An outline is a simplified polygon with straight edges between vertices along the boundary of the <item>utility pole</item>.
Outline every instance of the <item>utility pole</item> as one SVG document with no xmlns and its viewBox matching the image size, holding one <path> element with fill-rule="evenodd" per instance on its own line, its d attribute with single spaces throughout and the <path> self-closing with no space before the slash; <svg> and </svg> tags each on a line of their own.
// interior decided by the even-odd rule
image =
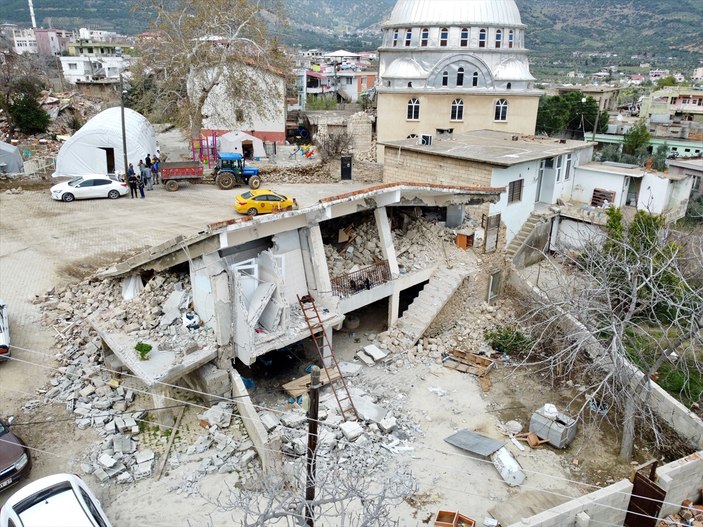
<svg viewBox="0 0 703 527">
<path fill-rule="evenodd" d="M 311 384 L 309 392 L 308 427 L 308 443 L 306 465 L 307 478 L 306 479 L 306 505 L 305 509 L 306 525 L 309 527 L 314 527 L 313 507 L 312 503 L 315 497 L 316 450 L 318 438 L 319 388 L 321 388 L 320 377 L 320 368 L 317 366 L 312 366 L 311 373 Z"/>
<path fill-rule="evenodd" d="M 125 183 L 127 180 L 128 165 L 127 148 L 126 133 L 125 118 L 124 97 L 125 93 L 122 73 L 119 74 L 120 88 L 120 97 L 121 119 L 122 144 L 123 150 L 124 173 Z"/>
</svg>

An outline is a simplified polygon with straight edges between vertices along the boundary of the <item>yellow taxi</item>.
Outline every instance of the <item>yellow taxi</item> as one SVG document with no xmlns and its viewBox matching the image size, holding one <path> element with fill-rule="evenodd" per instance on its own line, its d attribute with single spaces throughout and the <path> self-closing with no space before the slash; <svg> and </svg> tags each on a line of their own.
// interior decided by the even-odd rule
<svg viewBox="0 0 703 527">
<path fill-rule="evenodd" d="M 251 190 L 236 196 L 236 200 L 234 206 L 236 212 L 253 216 L 260 214 L 279 212 L 298 208 L 297 200 L 277 193 L 269 189 L 258 189 L 256 190 Z"/>
</svg>

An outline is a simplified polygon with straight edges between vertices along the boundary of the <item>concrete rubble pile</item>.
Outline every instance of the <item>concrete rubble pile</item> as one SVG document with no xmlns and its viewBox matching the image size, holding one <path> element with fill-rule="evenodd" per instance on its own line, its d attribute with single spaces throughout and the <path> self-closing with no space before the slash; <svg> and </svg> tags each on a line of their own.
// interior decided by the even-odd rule
<svg viewBox="0 0 703 527">
<path fill-rule="evenodd" d="M 455 248 L 454 240 L 455 236 L 451 229 L 447 229 L 443 224 L 423 218 L 409 220 L 403 229 L 393 231 L 394 246 L 396 250 L 396 255 L 401 272 L 412 272 L 438 264 L 438 260 L 447 258 L 445 253 L 440 250 L 440 245 L 451 248 Z"/>
<path fill-rule="evenodd" d="M 307 184 L 322 183 L 335 183 L 340 179 L 332 176 L 328 170 L 324 170 L 320 162 L 311 161 L 304 164 L 293 164 L 283 161 L 282 165 L 261 164 L 260 171 L 262 178 L 267 184 L 280 183 L 303 183 Z"/>
<path fill-rule="evenodd" d="M 658 527 L 677 527 L 681 526 L 694 527 L 703 527 L 703 505 L 699 503 L 703 502 L 703 488 L 698 490 L 699 499 L 697 500 L 698 505 L 691 500 L 686 499 L 681 504 L 681 509 L 675 514 L 668 515 L 658 523 Z"/>
<path fill-rule="evenodd" d="M 158 347 L 186 353 L 189 349 L 217 345 L 211 332 L 199 325 L 196 330 L 184 327 L 181 315 L 190 303 L 189 281 L 186 275 L 162 273 L 151 279 L 137 296 L 127 301 L 123 300 L 123 284 L 120 280 L 89 281 L 50 291 L 34 300 L 41 305 L 44 324 L 55 329 L 57 346 L 60 350 L 56 355 L 58 366 L 48 388 L 43 391 L 44 401 L 30 401 L 24 408 L 28 411 L 47 401 L 64 403 L 68 413 L 74 416 L 79 429 L 93 428 L 103 439 L 89 455 L 89 459 L 80 466 L 84 472 L 94 474 L 100 482 L 114 480 L 121 483 L 136 481 L 152 475 L 159 445 L 145 448 L 144 430 L 156 427 L 144 411 L 132 409 L 138 395 L 147 393 L 145 385 L 131 375 L 121 376 L 118 371 L 120 364 L 103 364 L 100 339 L 86 320 L 97 312 L 106 326 L 151 342 L 158 342 Z M 201 419 L 208 427 L 208 431 L 191 450 L 170 456 L 171 466 L 195 461 L 201 462 L 197 473 L 240 470 L 248 465 L 256 455 L 238 417 L 235 425 L 226 434 L 221 430 L 230 426 L 233 405 L 220 403 L 202 413 Z M 175 296 L 179 299 L 175 306 L 171 305 Z"/>
<path fill-rule="evenodd" d="M 374 220 L 370 219 L 357 226 L 355 224 L 350 231 L 356 237 L 347 245 L 345 244 L 341 253 L 336 245 L 325 245 L 325 252 L 331 277 L 338 276 L 356 271 L 383 259 L 379 234 Z"/>
</svg>

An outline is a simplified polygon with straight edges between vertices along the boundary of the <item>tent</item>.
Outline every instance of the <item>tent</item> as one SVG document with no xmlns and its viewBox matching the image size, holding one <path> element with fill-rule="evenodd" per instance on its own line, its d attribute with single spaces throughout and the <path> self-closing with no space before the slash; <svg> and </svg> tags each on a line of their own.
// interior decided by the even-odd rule
<svg viewBox="0 0 703 527">
<path fill-rule="evenodd" d="M 246 159 L 257 158 L 263 158 L 267 157 L 262 140 L 256 137 L 240 131 L 232 131 L 223 135 L 218 138 L 218 150 L 222 152 L 234 152 L 241 153 Z"/>
<path fill-rule="evenodd" d="M 56 159 L 56 170 L 53 177 L 112 173 L 116 172 L 124 173 L 121 111 L 120 107 L 112 107 L 96 115 L 77 131 L 61 148 Z M 158 149 L 153 127 L 145 117 L 135 111 L 125 108 L 124 113 L 128 163 L 132 163 L 136 167 L 139 161 L 145 159 L 147 154 L 154 155 Z"/>
<path fill-rule="evenodd" d="M 16 174 L 24 172 L 23 160 L 18 148 L 16 146 L 0 141 L 0 173 L 7 174 Z"/>
</svg>

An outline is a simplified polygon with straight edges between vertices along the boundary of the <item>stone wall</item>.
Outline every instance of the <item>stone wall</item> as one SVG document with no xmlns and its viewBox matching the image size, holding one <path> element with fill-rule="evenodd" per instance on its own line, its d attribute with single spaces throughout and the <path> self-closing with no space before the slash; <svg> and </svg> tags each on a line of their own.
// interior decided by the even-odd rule
<svg viewBox="0 0 703 527">
<path fill-rule="evenodd" d="M 384 183 L 403 182 L 426 183 L 452 185 L 489 187 L 491 180 L 491 168 L 484 164 L 468 161 L 400 149 L 396 147 L 385 146 L 384 165 Z"/>
<path fill-rule="evenodd" d="M 352 151 L 355 158 L 368 159 L 375 153 L 372 150 L 372 124 L 368 115 L 364 112 L 359 112 L 350 117 L 347 123 L 347 132 L 352 136 Z"/>
</svg>

